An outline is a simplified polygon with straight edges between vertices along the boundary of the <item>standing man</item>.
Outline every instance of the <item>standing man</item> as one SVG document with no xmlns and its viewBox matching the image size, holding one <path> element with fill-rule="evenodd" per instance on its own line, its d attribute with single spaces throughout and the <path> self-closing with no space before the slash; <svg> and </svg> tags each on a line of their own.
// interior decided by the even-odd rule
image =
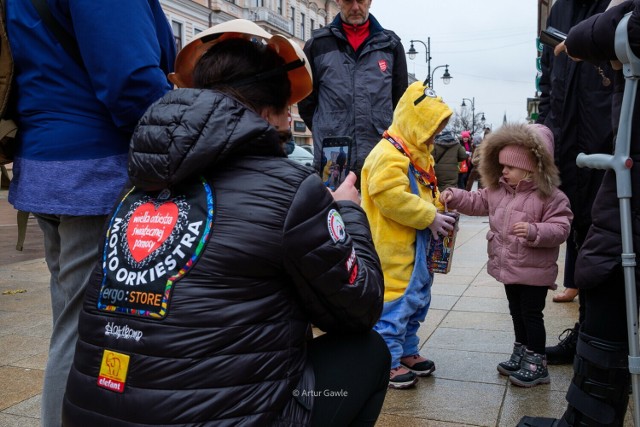
<svg viewBox="0 0 640 427">
<path fill-rule="evenodd" d="M 567 241 L 564 272 L 564 292 L 553 297 L 555 302 L 572 301 L 578 292 L 574 280 L 575 263 L 578 251 L 592 222 L 591 208 L 605 171 L 578 167 L 575 160 L 578 154 L 611 153 L 613 149 L 613 128 L 611 124 L 611 101 L 613 72 L 607 60 L 596 64 L 584 62 L 574 62 L 565 55 L 554 56 L 553 50 L 545 45 L 541 59 L 542 74 L 540 85 L 541 92 L 538 123 L 544 124 L 553 131 L 555 140 L 555 160 L 560 172 L 561 188 L 569 198 L 574 216 L 570 235 Z M 606 9 L 611 0 L 559 0 L 554 3 L 546 24 L 566 34 L 576 24 Z M 580 297 L 580 312 L 578 321 L 574 327 L 566 330 L 558 344 L 546 349 L 548 364 L 571 364 L 575 354 L 580 320 L 584 317 L 583 301 Z"/>
<path fill-rule="evenodd" d="M 99 259 L 98 247 L 107 213 L 111 210 L 127 179 L 128 144 L 133 128 L 148 106 L 172 88 L 165 75 L 173 69 L 175 46 L 171 28 L 157 0 L 135 1 L 128 0 L 47 2 L 48 9 L 54 19 L 77 45 L 80 60 L 72 58 L 51 31 L 52 26 L 44 23 L 31 1 L 7 0 L 6 7 L 8 33 L 15 64 L 19 147 L 13 166 L 14 175 L 9 192 L 9 200 L 17 209 L 34 213 L 44 233 L 45 257 L 51 275 L 50 284 L 53 325 L 41 404 L 41 425 L 60 427 L 63 395 L 77 340 L 77 324 L 85 289 L 92 269 Z"/>
<path fill-rule="evenodd" d="M 312 94 L 298 104 L 300 115 L 313 134 L 314 148 L 314 166 L 319 172 L 321 166 L 322 142 L 326 137 L 348 136 L 353 139 L 350 169 L 360 176 L 360 170 L 368 154 L 391 123 L 395 106 L 408 86 L 408 78 L 405 53 L 399 37 L 392 31 L 383 28 L 369 11 L 372 0 L 336 0 L 340 11 L 331 24 L 314 31 L 313 38 L 307 41 L 304 50 L 310 62 L 313 74 L 314 88 Z"/>
</svg>

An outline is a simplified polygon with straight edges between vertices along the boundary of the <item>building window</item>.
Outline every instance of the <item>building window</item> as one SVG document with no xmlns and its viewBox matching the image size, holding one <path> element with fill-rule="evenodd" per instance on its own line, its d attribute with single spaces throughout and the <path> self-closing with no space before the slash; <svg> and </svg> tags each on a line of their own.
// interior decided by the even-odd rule
<svg viewBox="0 0 640 427">
<path fill-rule="evenodd" d="M 183 24 L 179 22 L 173 21 L 172 22 L 172 29 L 176 46 L 177 51 L 181 50 L 183 46 L 183 39 L 182 32 Z"/>
<path fill-rule="evenodd" d="M 305 25 L 305 14 L 301 12 L 301 16 L 300 31 L 301 32 L 300 37 L 303 40 L 307 39 L 306 38 Z"/>
<path fill-rule="evenodd" d="M 253 7 L 264 7 L 264 0 L 253 0 Z"/>
<path fill-rule="evenodd" d="M 294 33 L 292 34 L 295 38 L 295 30 L 296 26 L 295 15 L 295 8 L 291 7 L 291 23 L 292 21 L 291 31 Z"/>
<path fill-rule="evenodd" d="M 283 0 L 278 0 L 277 5 L 277 10 L 278 14 L 282 16 L 283 14 Z"/>
<path fill-rule="evenodd" d="M 304 121 L 294 120 L 294 131 L 296 132 L 300 132 L 302 133 L 306 131 L 306 129 L 307 129 L 305 124 Z"/>
<path fill-rule="evenodd" d="M 315 26 L 315 21 L 314 19 L 310 19 L 310 30 L 313 31 Z"/>
</svg>

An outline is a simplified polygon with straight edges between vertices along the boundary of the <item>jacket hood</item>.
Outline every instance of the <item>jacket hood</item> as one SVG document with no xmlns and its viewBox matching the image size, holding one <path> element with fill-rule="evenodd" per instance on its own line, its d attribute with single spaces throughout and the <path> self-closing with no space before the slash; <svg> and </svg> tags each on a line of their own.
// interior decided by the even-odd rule
<svg viewBox="0 0 640 427">
<path fill-rule="evenodd" d="M 444 130 L 435 137 L 434 144 L 442 146 L 450 146 L 457 145 L 458 141 L 455 136 L 454 132 L 450 130 Z"/>
<path fill-rule="evenodd" d="M 135 130 L 130 143 L 128 171 L 132 184 L 147 191 L 153 191 L 173 186 L 190 177 L 201 173 L 206 169 L 214 168 L 234 157 L 242 155 L 258 155 L 278 157 L 286 157 L 275 128 L 255 112 L 233 98 L 216 91 L 201 89 L 177 89 L 168 93 L 152 105 L 142 117 Z"/>
<path fill-rule="evenodd" d="M 525 148 L 533 154 L 536 164 L 536 169 L 532 174 L 532 181 L 544 198 L 551 195 L 554 189 L 560 185 L 559 172 L 555 164 L 553 156 L 553 142 L 548 139 L 546 134 L 542 132 L 538 125 L 520 124 L 506 124 L 484 138 L 482 143 L 477 149 L 481 150 L 480 155 L 479 171 L 484 185 L 491 188 L 497 188 L 502 174 L 502 167 L 499 161 L 499 153 L 506 145 L 517 145 Z"/>
<path fill-rule="evenodd" d="M 392 124 L 389 128 L 389 134 L 400 137 L 413 153 L 418 151 L 429 153 L 433 147 L 424 144 L 433 137 L 440 126 L 452 115 L 452 111 L 432 89 L 424 86 L 422 82 L 418 81 L 410 85 L 400 99 L 394 111 Z"/>
</svg>

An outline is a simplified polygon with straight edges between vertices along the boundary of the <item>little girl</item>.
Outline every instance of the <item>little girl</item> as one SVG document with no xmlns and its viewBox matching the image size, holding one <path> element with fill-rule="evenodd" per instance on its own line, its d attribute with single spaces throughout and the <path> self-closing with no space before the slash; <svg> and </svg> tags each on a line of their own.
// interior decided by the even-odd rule
<svg viewBox="0 0 640 427">
<path fill-rule="evenodd" d="M 497 364 L 500 374 L 508 376 L 513 384 L 524 387 L 550 383 L 546 362 L 545 347 L 546 335 L 543 318 L 543 311 L 548 288 L 554 289 L 558 271 L 557 262 L 559 246 L 567 239 L 573 217 L 567 196 L 558 189 L 559 173 L 553 158 L 553 136 L 551 131 L 543 125 L 507 124 L 488 136 L 479 147 L 482 151 L 479 166 L 479 171 L 484 188 L 475 192 L 449 188 L 439 196 L 442 202 L 464 214 L 478 216 L 488 215 L 490 228 L 487 234 L 489 260 L 487 273 L 504 284 L 515 333 L 515 342 L 510 360 Z"/>
</svg>

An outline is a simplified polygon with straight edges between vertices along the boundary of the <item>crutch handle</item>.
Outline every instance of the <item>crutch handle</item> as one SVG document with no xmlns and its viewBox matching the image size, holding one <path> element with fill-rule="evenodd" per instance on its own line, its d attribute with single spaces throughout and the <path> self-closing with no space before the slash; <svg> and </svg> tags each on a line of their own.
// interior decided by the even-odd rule
<svg viewBox="0 0 640 427">
<path fill-rule="evenodd" d="M 606 154 L 591 154 L 579 153 L 576 159 L 576 163 L 578 167 L 586 167 L 596 169 L 613 169 L 613 156 Z"/>
</svg>

